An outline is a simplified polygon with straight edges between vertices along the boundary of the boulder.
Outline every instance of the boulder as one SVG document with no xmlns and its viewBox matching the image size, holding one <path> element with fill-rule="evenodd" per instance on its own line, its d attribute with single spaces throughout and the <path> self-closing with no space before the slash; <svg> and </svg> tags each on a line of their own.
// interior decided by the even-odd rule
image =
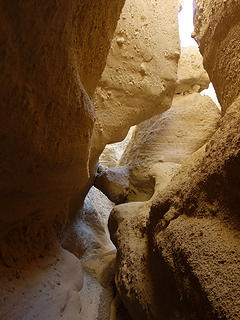
<svg viewBox="0 0 240 320">
<path fill-rule="evenodd" d="M 122 166 L 131 166 L 129 181 L 129 190 L 128 201 L 143 201 L 149 199 L 153 194 L 155 186 L 155 181 L 153 178 L 152 169 L 155 165 L 163 163 L 170 163 L 180 164 L 184 163 L 188 156 L 198 150 L 201 146 L 205 144 L 215 131 L 217 127 L 220 117 L 220 113 L 214 102 L 207 96 L 202 96 L 198 93 L 195 93 L 182 96 L 176 95 L 173 100 L 172 107 L 164 113 L 143 122 L 137 126 L 127 147 L 119 163 Z"/>
<path fill-rule="evenodd" d="M 181 54 L 178 66 L 177 79 L 177 85 L 175 91 L 175 93 L 179 94 L 183 94 L 196 92 L 200 92 L 203 90 L 208 88 L 210 80 L 206 71 L 203 67 L 203 59 L 197 47 L 189 46 L 191 47 L 181 47 Z"/>
<path fill-rule="evenodd" d="M 150 0 L 127 0 L 121 14 L 115 33 L 110 51 L 107 59 L 107 63 L 96 91 L 96 101 L 95 106 L 96 120 L 94 129 L 92 155 L 101 153 L 106 144 L 117 142 L 123 140 L 131 126 L 136 124 L 156 114 L 159 114 L 166 110 L 170 107 L 173 94 L 175 89 L 176 79 L 177 65 L 180 53 L 177 16 L 179 7 L 179 0 L 158 1 Z"/>
</svg>

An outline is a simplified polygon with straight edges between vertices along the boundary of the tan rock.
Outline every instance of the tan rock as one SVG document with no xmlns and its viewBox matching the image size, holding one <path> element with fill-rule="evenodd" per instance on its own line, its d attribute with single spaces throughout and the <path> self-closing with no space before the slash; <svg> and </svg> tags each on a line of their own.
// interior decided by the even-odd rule
<svg viewBox="0 0 240 320">
<path fill-rule="evenodd" d="M 200 92 L 203 90 L 208 88 L 210 81 L 207 73 L 203 67 L 203 59 L 197 47 L 185 47 L 181 48 L 181 54 L 178 66 L 177 79 L 177 85 L 175 93 L 182 94 L 187 93 Z"/>
<path fill-rule="evenodd" d="M 178 0 L 157 1 L 149 0 L 127 0 L 123 9 L 115 34 L 107 61 L 106 67 L 103 73 L 96 92 L 96 107 L 95 105 L 96 119 L 93 145 L 101 145 L 103 149 L 106 144 L 123 140 L 131 126 L 164 111 L 169 108 L 175 87 L 177 66 L 180 50 L 179 46 L 178 25 L 177 15 L 178 11 Z"/>
<path fill-rule="evenodd" d="M 121 203 L 126 202 L 129 192 L 129 186 L 130 166 L 121 166 L 110 168 L 105 168 L 100 166 L 95 180 L 94 185 L 96 187 L 100 190 L 113 202 L 117 204 Z"/>
<path fill-rule="evenodd" d="M 220 1 L 216 0 L 195 0 L 194 3 L 195 8 L 194 25 L 195 27 L 193 36 L 194 36 L 199 45 L 200 51 L 203 56 L 204 67 L 207 71 L 215 89 L 217 96 L 222 108 L 223 112 L 232 104 L 239 95 L 240 69 L 239 51 L 240 45 L 239 40 L 240 24 L 239 17 L 240 5 L 239 1 L 231 0 L 224 0 Z"/>
<path fill-rule="evenodd" d="M 112 36 L 124 1 L 101 0 L 94 4 L 90 1 L 79 1 L 55 2 L 51 5 L 45 2 L 36 4 L 33 0 L 26 3 L 17 0 L 9 6 L 5 3 L 1 3 L 1 49 L 2 55 L 1 84 L 2 107 L 0 112 L 1 126 L 0 188 L 2 210 L 0 218 L 0 235 L 21 223 L 28 225 L 37 218 L 43 226 L 55 222 L 59 226 L 65 224 L 69 211 L 73 213 L 82 201 L 89 186 L 90 175 L 88 165 L 93 123 L 93 107 L 88 95 L 92 95 L 104 68 Z"/>
<path fill-rule="evenodd" d="M 141 202 L 122 204 L 115 207 L 111 214 L 109 223 L 111 236 L 118 249 L 117 256 L 117 269 L 115 281 L 120 297 L 127 309 L 133 319 L 155 319 L 153 316 L 157 314 L 158 309 L 157 305 L 153 303 L 154 290 L 153 289 L 151 276 L 146 266 L 149 258 L 148 243 L 146 235 L 146 225 L 149 209 L 149 203 L 145 202 Z"/>
<path fill-rule="evenodd" d="M 157 269 L 153 272 L 149 265 L 151 255 L 148 238 L 146 231 L 152 200 L 144 202 L 134 202 L 122 204 L 115 206 L 111 213 L 109 220 L 109 225 L 111 237 L 118 249 L 117 256 L 116 276 L 115 281 L 118 291 L 120 297 L 133 319 L 161 319 L 166 314 L 164 304 L 165 300 L 164 293 L 156 292 L 155 282 Z M 168 185 L 179 166 L 174 163 L 160 163 L 155 166 L 152 171 L 156 174 L 156 183 L 155 187 L 158 192 Z"/>
<path fill-rule="evenodd" d="M 129 143 L 120 161 L 120 165 L 127 165 L 131 167 L 129 181 L 130 179 L 128 201 L 140 201 L 149 199 L 153 193 L 155 184 L 151 170 L 155 165 L 167 162 L 168 163 L 183 164 L 188 157 L 202 146 L 212 135 L 215 131 L 220 117 L 220 113 L 217 107 L 208 96 L 202 96 L 198 93 L 194 93 L 186 96 L 175 96 L 173 103 L 171 108 L 160 116 L 156 116 L 143 122 L 137 126 Z"/>
<path fill-rule="evenodd" d="M 97 255 L 102 255 L 116 250 L 110 239 L 107 225 L 108 223 L 108 218 L 114 205 L 103 193 L 94 187 L 92 187 L 85 198 L 83 207 L 78 214 L 75 220 L 65 232 L 62 244 L 64 248 L 71 252 L 79 258 L 84 258 L 85 260 L 88 256 Z"/>
<path fill-rule="evenodd" d="M 168 275 L 168 281 L 174 284 L 170 291 L 177 294 L 175 305 L 171 302 L 173 309 L 178 309 L 179 297 L 193 319 L 197 318 L 196 314 L 201 314 L 201 318 L 208 319 L 224 317 L 228 319 L 236 318 L 240 311 L 239 298 L 240 292 L 236 284 L 239 280 L 239 261 L 238 257 L 239 239 L 238 220 L 237 215 L 239 203 L 239 160 L 238 151 L 239 132 L 237 124 L 239 120 L 239 98 L 226 112 L 219 128 L 201 152 L 193 159 L 181 167 L 167 188 L 154 195 L 153 204 L 151 210 L 149 234 L 152 238 L 153 248 L 166 263 L 158 271 L 164 270 Z M 170 218 L 166 224 L 165 216 Z M 191 301 L 191 308 L 187 307 Z"/>
</svg>

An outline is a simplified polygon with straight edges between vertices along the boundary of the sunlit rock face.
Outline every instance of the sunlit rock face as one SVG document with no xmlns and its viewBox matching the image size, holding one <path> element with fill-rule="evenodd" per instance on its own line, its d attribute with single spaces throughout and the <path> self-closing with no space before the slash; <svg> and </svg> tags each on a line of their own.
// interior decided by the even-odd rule
<svg viewBox="0 0 240 320">
<path fill-rule="evenodd" d="M 210 1 L 195 0 L 195 39 L 198 41 L 203 58 L 204 65 L 216 89 L 217 95 L 224 112 L 216 131 L 201 148 L 190 156 L 186 160 L 163 188 L 155 190 L 153 197 L 148 202 L 123 204 L 115 207 L 110 219 L 112 237 L 119 248 L 116 283 L 121 296 L 133 317 L 137 314 L 136 319 L 220 319 L 238 319 L 240 312 L 240 292 L 239 285 L 240 245 L 239 220 L 240 184 L 239 145 L 240 141 L 239 126 L 240 117 L 239 76 L 239 1 Z M 127 229 L 128 237 L 124 236 Z"/>
<path fill-rule="evenodd" d="M 181 94 L 187 94 L 189 93 L 200 92 L 208 88 L 210 81 L 208 75 L 206 71 L 203 67 L 203 59 L 197 47 L 189 46 L 191 47 L 185 47 L 181 48 L 181 54 L 178 66 L 177 79 L 177 86 L 174 93 Z"/>
<path fill-rule="evenodd" d="M 101 153 L 106 144 L 123 140 L 131 126 L 136 124 L 156 114 L 161 113 L 170 107 L 175 88 L 176 80 L 177 65 L 180 53 L 177 16 L 179 7 L 178 0 L 171 1 L 135 0 L 127 0 L 124 7 L 119 21 L 117 27 L 108 57 L 106 66 L 96 91 L 96 102 L 95 106 L 96 120 L 94 129 L 92 153 L 97 155 Z"/>
<path fill-rule="evenodd" d="M 239 15 L 240 5 L 239 1 L 231 0 L 225 1 L 211 0 L 195 0 L 194 3 L 195 10 L 194 23 L 194 36 L 199 45 L 203 58 L 205 69 L 207 70 L 216 92 L 219 101 L 222 107 L 223 113 L 232 104 L 239 95 L 240 69 L 239 51 L 240 45 L 240 41 L 239 37 L 240 27 Z"/>
<path fill-rule="evenodd" d="M 146 201 L 152 197 L 155 187 L 156 180 L 160 183 L 158 177 L 158 170 L 162 171 L 162 164 L 169 163 L 169 168 L 177 167 L 183 163 L 193 153 L 206 143 L 216 130 L 220 117 L 220 113 L 217 107 L 210 97 L 202 95 L 198 92 L 208 87 L 209 83 L 209 79 L 202 65 L 202 58 L 197 48 L 191 47 L 187 47 L 182 49 L 182 55 L 179 61 L 178 75 L 176 92 L 170 109 L 160 115 L 157 115 L 137 125 L 133 131 L 131 138 L 119 162 L 120 167 L 116 168 L 100 170 L 99 171 L 95 184 L 116 203 L 120 203 L 132 201 Z"/>
<path fill-rule="evenodd" d="M 152 196 L 155 186 L 154 178 L 157 174 L 157 169 L 163 163 L 182 164 L 194 152 L 198 150 L 201 146 L 205 144 L 215 131 L 220 117 L 220 113 L 214 102 L 208 96 L 202 96 L 198 93 L 188 94 L 190 95 L 179 96 L 175 96 L 171 108 L 160 116 L 156 116 L 139 124 L 136 129 L 121 159 L 120 164 L 130 166 L 130 188 L 128 197 L 128 201 L 141 201 L 149 199 Z"/>
</svg>

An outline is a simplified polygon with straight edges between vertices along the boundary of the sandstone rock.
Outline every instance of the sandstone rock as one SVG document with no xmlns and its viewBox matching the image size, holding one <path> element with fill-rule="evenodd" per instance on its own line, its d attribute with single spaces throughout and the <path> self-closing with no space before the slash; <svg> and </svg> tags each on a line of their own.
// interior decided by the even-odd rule
<svg viewBox="0 0 240 320">
<path fill-rule="evenodd" d="M 202 96 L 198 93 L 194 93 L 186 96 L 180 96 L 176 95 L 171 108 L 160 116 L 156 116 L 143 122 L 137 126 L 129 143 L 120 161 L 120 165 L 127 165 L 131 167 L 129 181 L 129 191 L 134 190 L 134 192 L 129 192 L 128 201 L 140 201 L 149 199 L 153 193 L 155 184 L 151 170 L 156 164 L 168 162 L 179 164 L 184 163 L 187 157 L 200 148 L 212 135 L 215 131 L 220 117 L 220 113 L 217 107 L 208 96 Z"/>
<path fill-rule="evenodd" d="M 112 36 L 124 1 L 101 0 L 94 4 L 90 1 L 60 1 L 53 4 L 30 1 L 24 2 L 16 0 L 9 5 L 5 0 L 1 5 L 1 84 L 2 107 L 0 112 L 1 128 L 0 186 L 2 210 L 0 220 L 0 235 L 21 223 L 28 225 L 37 219 L 44 226 L 54 223 L 58 224 L 58 231 L 65 223 L 69 211 L 74 212 L 84 197 L 89 185 L 89 153 L 93 123 L 93 108 L 88 93 L 91 97 L 104 68 Z"/>
<path fill-rule="evenodd" d="M 128 196 L 129 190 L 129 177 L 130 173 L 129 170 L 130 170 L 129 166 L 122 166 L 110 168 L 105 168 L 100 166 L 98 169 L 98 173 L 95 180 L 94 185 L 106 195 L 112 201 L 117 204 L 120 203 L 125 202 Z"/>
<path fill-rule="evenodd" d="M 101 255 L 110 252 L 115 251 L 115 248 L 110 240 L 109 233 L 107 225 L 109 216 L 114 204 L 100 191 L 93 186 L 85 199 L 83 207 L 76 218 L 75 221 L 68 229 L 65 233 L 63 243 L 62 242 L 63 247 L 74 254 L 80 258 L 86 258 L 93 255 Z"/>
<path fill-rule="evenodd" d="M 182 47 L 181 50 L 181 54 L 178 66 L 177 79 L 177 85 L 175 93 L 182 94 L 187 93 L 200 92 L 203 90 L 208 88 L 210 81 L 207 73 L 203 67 L 203 59 L 197 47 Z"/>
<path fill-rule="evenodd" d="M 193 186 L 200 188 L 205 183 L 195 178 L 196 170 L 205 177 L 205 173 L 211 162 L 209 154 L 205 156 L 205 149 L 214 142 L 210 142 L 205 148 L 205 143 L 210 139 L 216 130 L 220 119 L 219 110 L 209 97 L 203 97 L 198 93 L 183 95 L 175 95 L 172 108 L 163 114 L 146 121 L 137 126 L 130 142 L 127 147 L 119 164 L 130 165 L 130 190 L 132 181 L 143 181 L 143 184 L 139 182 L 138 189 L 142 191 L 142 186 L 147 177 L 152 176 L 155 180 L 152 186 L 152 197 L 148 202 L 123 204 L 115 207 L 111 214 L 109 223 L 111 236 L 118 249 L 117 258 L 117 270 L 116 283 L 119 294 L 133 319 L 215 319 L 221 304 L 214 301 L 213 296 L 217 296 L 217 284 L 212 294 L 208 288 L 212 288 L 210 272 L 204 259 L 212 266 L 213 273 L 219 271 L 214 259 L 219 259 L 225 248 L 230 248 L 226 243 L 220 254 L 214 254 L 215 250 L 219 250 L 220 243 L 216 244 L 220 230 L 216 224 L 206 226 L 206 230 L 213 232 L 212 238 L 206 236 L 204 244 L 199 244 L 198 234 L 198 226 L 205 223 L 199 217 L 192 222 L 188 220 L 178 226 L 179 215 L 185 213 L 186 208 L 192 211 L 196 198 L 201 205 L 202 198 Z M 207 249 L 206 244 L 211 245 L 215 240 L 210 256 L 205 256 Z M 203 158 L 209 163 L 204 168 L 199 165 Z M 223 272 L 219 278 L 219 284 L 223 278 Z M 198 253 L 201 263 L 197 265 Z M 237 290 L 236 286 L 232 286 L 231 290 Z M 237 300 L 238 293 L 232 295 Z M 175 229 L 170 231 L 174 223 Z M 184 236 L 189 237 L 184 242 Z M 232 280 L 238 278 L 233 275 Z M 190 197 L 185 198 L 185 193 Z M 224 293 L 224 288 L 219 297 Z M 191 246 L 192 240 L 195 246 Z M 149 217 L 149 207 L 151 212 Z"/>
<path fill-rule="evenodd" d="M 118 249 L 117 256 L 117 271 L 115 279 L 116 286 L 121 299 L 133 319 L 151 319 L 156 311 L 156 306 L 153 302 L 153 294 L 151 276 L 146 265 L 149 261 L 148 250 L 148 243 L 145 231 L 146 231 L 147 216 L 149 211 L 149 204 L 146 202 L 140 202 L 136 203 L 132 202 L 127 204 L 122 204 L 115 207 L 111 214 L 109 223 L 111 236 Z"/>
<path fill-rule="evenodd" d="M 118 249 L 117 256 L 117 271 L 115 281 L 120 297 L 133 319 L 162 319 L 168 313 L 165 313 L 165 293 L 156 291 L 157 287 L 155 281 L 158 270 L 153 270 L 150 264 L 151 248 L 149 248 L 149 243 L 146 229 L 152 200 L 144 202 L 134 202 L 118 205 L 112 210 L 109 221 L 111 237 Z M 161 163 L 152 171 L 157 172 L 158 179 L 156 185 L 158 192 L 168 185 L 176 168 L 177 164 Z"/>
<path fill-rule="evenodd" d="M 124 7 L 119 21 L 108 57 L 106 67 L 103 73 L 96 92 L 96 103 L 95 107 L 96 117 L 93 140 L 93 146 L 92 153 L 95 154 L 99 152 L 95 150 L 99 147 L 101 151 L 107 143 L 111 143 L 123 140 L 131 126 L 136 124 L 155 114 L 159 114 L 169 108 L 175 88 L 177 66 L 180 50 L 179 46 L 178 25 L 177 15 L 178 11 L 178 0 L 171 1 L 135 0 L 127 0 Z"/>
<path fill-rule="evenodd" d="M 237 125 L 239 118 L 239 98 L 227 111 L 221 122 L 220 127 L 205 147 L 193 160 L 182 166 L 168 187 L 155 195 L 151 210 L 149 236 L 152 242 L 152 249 L 157 253 L 152 262 L 157 264 L 157 260 L 162 261 L 157 270 L 164 271 L 169 282 L 173 284 L 169 294 L 168 303 L 172 305 L 172 310 L 179 310 L 179 302 L 181 307 L 181 315 L 189 314 L 189 319 L 217 319 L 221 318 L 230 319 L 237 319 L 240 311 L 239 301 L 240 291 L 235 285 L 239 280 L 239 255 L 238 251 L 239 245 L 239 220 L 238 211 L 240 195 L 239 190 L 240 183 L 239 178 L 239 154 L 238 150 L 239 132 Z M 172 216 L 166 225 L 165 217 Z M 170 297 L 175 292 L 175 303 Z"/>
<path fill-rule="evenodd" d="M 194 25 L 195 27 L 193 36 L 199 45 L 200 51 L 203 56 L 204 67 L 207 71 L 215 89 L 217 96 L 222 108 L 223 112 L 232 104 L 239 95 L 240 69 L 239 53 L 240 43 L 239 37 L 240 27 L 239 15 L 240 5 L 239 1 L 231 0 L 226 1 L 210 0 L 195 0 L 194 3 L 195 8 Z"/>
<path fill-rule="evenodd" d="M 83 208 L 79 213 L 74 222 L 66 231 L 64 235 L 64 239 L 62 245 L 80 259 L 83 267 L 84 273 L 83 277 L 84 281 L 82 290 L 79 294 L 82 307 L 80 313 L 79 318 L 88 320 L 99 319 L 108 320 L 110 316 L 112 299 L 113 301 L 114 295 L 112 284 L 114 280 L 114 276 L 116 256 L 116 249 L 110 240 L 109 233 L 107 226 L 109 215 L 113 207 L 113 203 L 107 198 L 97 189 L 92 187 L 85 199 Z"/>
<path fill-rule="evenodd" d="M 86 312 L 81 318 L 81 311 L 83 298 L 79 293 L 83 286 L 83 274 L 80 261 L 70 253 L 60 248 L 59 244 L 65 225 L 71 221 L 83 200 L 93 180 L 94 172 L 90 168 L 90 149 L 94 118 L 94 108 L 91 100 L 98 81 L 104 68 L 111 41 L 124 0 L 117 1 L 101 0 L 94 3 L 88 0 L 47 2 L 14 0 L 10 3 L 2 1 L 0 5 L 1 29 L 0 44 L 1 60 L 1 85 L 2 107 L 0 113 L 0 145 L 1 149 L 0 162 L 0 191 L 1 195 L 0 236 L 0 318 L 5 320 L 56 319 L 87 319 Z M 90 310 L 90 301 L 87 305 L 86 298 L 84 308 Z M 102 313 L 98 313 L 99 318 L 103 319 Z M 99 226 L 103 234 L 105 230 Z"/>
</svg>

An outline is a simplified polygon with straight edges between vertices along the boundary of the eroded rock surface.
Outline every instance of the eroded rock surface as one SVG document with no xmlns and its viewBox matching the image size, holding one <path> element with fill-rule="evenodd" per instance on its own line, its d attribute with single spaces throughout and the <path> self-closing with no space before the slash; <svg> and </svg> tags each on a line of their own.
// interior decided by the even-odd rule
<svg viewBox="0 0 240 320">
<path fill-rule="evenodd" d="M 233 0 L 222 1 L 214 0 L 195 0 L 194 3 L 195 7 L 194 26 L 195 26 L 194 33 L 195 40 L 198 42 L 200 50 L 203 56 L 203 62 L 205 67 L 214 86 L 217 96 L 222 108 L 223 112 L 233 103 L 240 94 L 239 87 L 239 75 L 240 65 L 239 54 L 240 42 L 239 38 L 240 26 L 239 15 L 240 5 L 239 1 Z"/>
<path fill-rule="evenodd" d="M 195 141 L 194 134 L 198 132 L 198 126 L 192 128 L 192 139 L 183 140 L 185 145 L 177 144 L 170 144 L 162 151 L 165 158 L 155 167 L 155 176 L 157 180 L 153 196 L 149 201 L 141 203 L 135 202 L 116 206 L 110 215 L 110 229 L 112 238 L 118 247 L 116 284 L 120 295 L 133 318 L 144 319 L 237 319 L 240 311 L 238 302 L 240 292 L 237 286 L 239 279 L 239 255 L 238 251 L 239 243 L 237 205 L 239 197 L 238 164 L 238 137 L 239 133 L 236 125 L 239 114 L 238 110 L 239 102 L 229 108 L 223 119 L 219 122 L 219 112 L 215 106 L 209 134 L 205 139 L 199 140 L 200 134 Z M 139 129 L 139 142 L 142 146 L 141 152 L 137 153 L 132 143 L 133 154 L 140 155 L 146 151 L 145 156 L 138 159 L 139 167 L 146 158 L 146 168 L 149 161 L 148 173 L 154 161 L 154 154 L 148 155 L 151 143 L 144 144 L 147 130 L 143 134 Z M 188 107 L 184 100 L 197 101 L 198 92 L 177 97 L 183 104 L 183 112 L 179 112 L 179 117 L 172 129 L 177 128 L 177 124 L 181 122 L 181 116 L 188 112 Z M 195 112 L 198 118 L 201 115 L 204 120 L 199 122 L 199 127 L 204 135 L 207 131 L 203 129 L 210 119 L 206 112 Z M 156 126 L 159 132 L 156 136 L 161 142 L 161 126 Z M 172 127 L 169 119 L 166 123 L 166 131 Z M 189 123 L 194 123 L 194 115 L 190 113 Z M 175 141 L 182 137 L 175 134 Z M 186 124 L 179 128 L 188 129 Z M 204 101 L 210 99 L 203 96 Z M 158 177 L 158 170 L 162 173 Z M 206 110 L 212 110 L 206 106 Z M 173 166 L 174 162 L 178 167 Z"/>
<path fill-rule="evenodd" d="M 199 43 L 205 67 L 214 85 L 225 114 L 219 123 L 219 128 L 204 146 L 187 158 L 165 187 L 155 193 L 151 200 L 142 204 L 137 203 L 125 204 L 116 207 L 111 218 L 112 237 L 120 247 L 117 282 L 120 294 L 134 317 L 138 306 L 142 312 L 142 319 L 232 319 L 238 319 L 240 315 L 240 292 L 238 284 L 240 280 L 239 265 L 240 251 L 239 214 L 240 184 L 239 147 L 240 139 L 238 126 L 240 114 L 239 82 L 239 31 L 239 1 L 209 1 L 195 0 L 195 37 Z M 143 214 L 137 206 L 147 205 L 151 207 L 149 216 L 148 210 Z M 124 236 L 124 229 L 127 229 L 133 240 L 133 246 L 130 239 Z M 137 274 L 127 272 L 131 260 L 131 270 L 138 270 Z M 159 313 L 154 313 L 152 305 L 159 306 Z M 149 301 L 148 296 L 152 302 L 150 308 L 144 303 Z M 153 284 L 148 292 L 149 283 Z M 125 252 L 125 247 L 129 252 L 128 256 Z M 136 279 L 142 279 L 141 285 Z M 141 319 L 141 313 L 135 319 Z M 147 254 L 148 260 L 143 259 Z"/>
<path fill-rule="evenodd" d="M 177 298 L 175 305 L 176 310 L 180 298 L 182 302 L 183 313 L 189 311 L 193 318 L 199 319 L 198 312 L 205 319 L 237 319 L 240 311 L 239 306 L 240 291 L 236 284 L 239 280 L 239 231 L 238 205 L 239 201 L 239 184 L 238 174 L 240 169 L 238 163 L 239 153 L 238 149 L 239 133 L 235 127 L 239 117 L 239 101 L 236 101 L 227 111 L 218 130 L 201 153 L 180 170 L 172 180 L 170 187 L 156 195 L 151 211 L 149 235 L 153 242 L 153 247 L 160 255 L 163 262 L 162 271 L 167 269 L 169 280 L 173 282 Z M 164 221 L 166 216 L 170 216 L 170 224 Z M 198 306 L 202 306 L 201 311 Z"/>
<path fill-rule="evenodd" d="M 63 245 L 66 249 L 74 254 L 80 258 L 86 257 L 92 255 L 102 254 L 106 253 L 110 251 L 115 251 L 115 248 L 112 243 L 110 239 L 107 224 L 109 215 L 114 205 L 103 193 L 94 187 L 92 187 L 85 198 L 83 208 L 79 212 L 74 221 L 64 234 Z"/>
<path fill-rule="evenodd" d="M 1 3 L 1 50 L 2 54 L 1 85 L 2 100 L 0 133 L 1 139 L 1 162 L 0 185 L 2 210 L 0 220 L 0 234 L 5 233 L 20 223 L 28 225 L 36 219 L 41 220 L 45 226 L 55 220 L 59 227 L 64 224 L 69 211 L 74 211 L 84 197 L 89 185 L 89 170 L 88 165 L 90 144 L 93 126 L 93 107 L 90 99 L 104 68 L 112 36 L 124 1 L 114 1 L 102 0 L 94 4 L 90 1 L 61 1 L 53 4 L 30 1 L 23 3 L 17 0 L 9 4 L 5 1 Z"/>
<path fill-rule="evenodd" d="M 101 0 L 94 3 L 90 1 L 65 1 L 47 2 L 14 0 L 10 3 L 3 0 L 0 5 L 1 37 L 0 46 L 1 58 L 1 87 L 2 107 L 0 113 L 0 145 L 1 149 L 0 162 L 0 194 L 1 203 L 0 226 L 0 318 L 5 320 L 56 319 L 81 319 L 82 298 L 79 294 L 83 285 L 84 277 L 79 259 L 64 250 L 60 249 L 59 243 L 65 226 L 74 216 L 92 183 L 94 173 L 89 167 L 91 139 L 94 120 L 94 109 L 91 99 L 105 65 L 112 38 L 124 1 Z M 105 299 L 98 299 L 100 304 Z M 87 319 L 85 313 L 82 318 Z"/>
<path fill-rule="evenodd" d="M 131 167 L 130 176 L 130 189 L 128 197 L 128 201 L 139 201 L 149 199 L 153 193 L 155 185 L 152 171 L 156 165 L 167 162 L 178 164 L 183 164 L 187 157 L 200 148 L 212 135 L 215 131 L 220 117 L 220 113 L 214 102 L 207 96 L 201 96 L 198 92 L 183 96 L 175 96 L 171 108 L 160 116 L 156 116 L 139 124 L 136 129 L 120 161 L 120 165 L 127 165 Z"/>
<path fill-rule="evenodd" d="M 162 112 L 170 107 L 173 93 L 175 89 L 176 79 L 177 65 L 180 53 L 177 16 L 179 7 L 178 0 L 157 1 L 151 0 L 127 0 L 124 7 L 119 21 L 117 27 L 107 61 L 106 67 L 103 73 L 96 92 L 96 103 L 95 107 L 96 119 L 94 130 L 92 155 L 101 153 L 106 144 L 123 140 L 131 126 Z"/>
<path fill-rule="evenodd" d="M 203 67 L 203 59 L 197 47 L 188 47 L 181 47 L 181 54 L 178 66 L 177 79 L 177 86 L 174 92 L 178 94 L 183 94 L 196 92 L 200 92 L 203 90 L 208 88 L 210 80 L 207 73 Z"/>
<path fill-rule="evenodd" d="M 94 184 L 112 199 L 116 203 L 120 203 L 132 201 L 145 201 L 151 198 L 154 192 L 155 184 L 158 175 L 157 170 L 158 166 L 161 174 L 161 163 L 169 163 L 170 172 L 172 168 L 184 163 L 187 157 L 204 145 L 216 130 L 220 117 L 220 113 L 217 107 L 210 97 L 201 95 L 198 91 L 201 91 L 209 85 L 209 79 L 201 63 L 202 59 L 196 48 L 189 47 L 183 50 L 183 55 L 180 59 L 178 75 L 179 75 L 178 84 L 171 108 L 162 114 L 154 116 L 148 120 L 144 121 L 135 127 L 130 140 L 119 162 L 120 167 L 105 169 L 101 169 Z M 121 182 L 124 176 L 124 183 Z"/>
</svg>

